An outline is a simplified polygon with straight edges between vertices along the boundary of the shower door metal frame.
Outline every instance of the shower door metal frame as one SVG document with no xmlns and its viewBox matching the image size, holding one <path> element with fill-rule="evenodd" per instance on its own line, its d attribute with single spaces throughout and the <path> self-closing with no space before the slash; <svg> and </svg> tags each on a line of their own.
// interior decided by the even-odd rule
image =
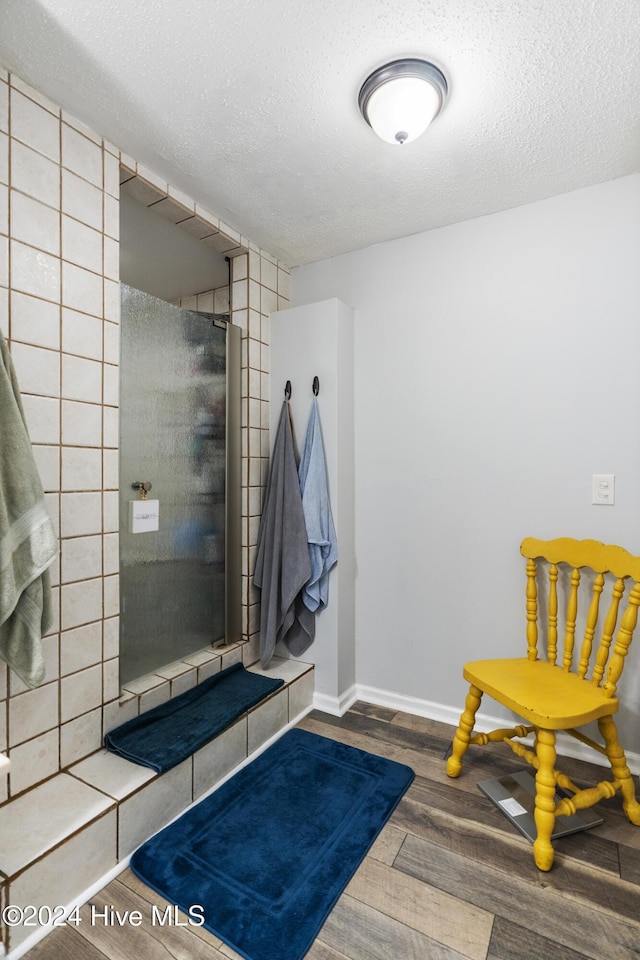
<svg viewBox="0 0 640 960">
<path fill-rule="evenodd" d="M 218 321 L 226 326 L 227 371 L 226 386 L 226 486 L 225 589 L 225 643 L 234 643 L 242 640 L 242 496 L 241 473 L 241 329 L 230 322 Z"/>
</svg>

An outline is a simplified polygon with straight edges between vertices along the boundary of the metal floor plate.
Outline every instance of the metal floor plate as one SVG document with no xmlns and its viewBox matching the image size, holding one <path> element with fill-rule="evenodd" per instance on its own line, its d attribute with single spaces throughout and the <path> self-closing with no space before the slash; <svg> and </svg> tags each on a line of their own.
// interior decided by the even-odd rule
<svg viewBox="0 0 640 960">
<path fill-rule="evenodd" d="M 535 803 L 535 777 L 527 769 L 499 778 L 478 781 L 478 786 L 519 831 L 532 842 L 536 839 L 537 831 L 533 814 Z M 587 809 L 570 816 L 557 818 L 551 840 L 597 826 L 603 822 L 603 818 L 591 809 Z M 556 796 L 557 801 L 572 794 L 558 788 Z"/>
</svg>

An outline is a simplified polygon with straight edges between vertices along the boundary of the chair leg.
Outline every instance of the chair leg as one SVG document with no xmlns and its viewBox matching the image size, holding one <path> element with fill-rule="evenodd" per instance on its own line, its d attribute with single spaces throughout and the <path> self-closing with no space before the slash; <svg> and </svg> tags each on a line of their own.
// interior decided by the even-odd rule
<svg viewBox="0 0 640 960">
<path fill-rule="evenodd" d="M 633 825 L 640 825 L 640 803 L 636 800 L 634 784 L 631 773 L 628 767 L 623 749 L 618 740 L 616 724 L 611 716 L 607 716 L 598 721 L 599 728 L 605 742 L 605 750 L 610 763 L 613 776 L 618 783 L 622 798 L 622 803 L 626 816 Z"/>
<path fill-rule="evenodd" d="M 465 709 L 461 715 L 458 728 L 454 736 L 452 747 L 452 753 L 447 762 L 447 775 L 453 778 L 459 776 L 462 766 L 462 759 L 468 748 L 475 722 L 475 717 L 481 701 L 483 692 L 471 683 L 465 702 Z"/>
<path fill-rule="evenodd" d="M 534 816 L 537 830 L 537 837 L 533 844 L 534 860 L 540 870 L 547 871 L 551 869 L 554 857 L 554 851 L 551 840 L 555 822 L 555 807 L 556 783 L 554 774 L 556 757 L 555 743 L 556 737 L 553 731 L 538 728 L 536 738 L 536 753 L 538 761 L 538 768 L 536 776 L 536 792 Z"/>
</svg>

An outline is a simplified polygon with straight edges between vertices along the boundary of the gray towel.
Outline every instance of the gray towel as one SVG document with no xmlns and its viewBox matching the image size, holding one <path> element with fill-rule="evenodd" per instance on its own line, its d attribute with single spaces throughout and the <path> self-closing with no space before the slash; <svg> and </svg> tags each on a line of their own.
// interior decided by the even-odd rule
<svg viewBox="0 0 640 960">
<path fill-rule="evenodd" d="M 52 624 L 52 611 L 49 567 L 57 555 L 57 539 L 45 505 L 44 496 L 28 433 L 13 362 L 3 335 L 0 330 L 0 656 L 30 688 L 44 681 L 45 669 L 41 640 Z"/>
<path fill-rule="evenodd" d="M 259 532 L 258 547 L 253 582 L 261 591 L 260 640 L 261 666 L 266 667 L 272 657 L 277 643 L 285 638 L 295 621 L 295 600 L 311 573 L 308 545 L 290 421 L 288 403 L 284 401 L 276 435 L 269 479 Z"/>
</svg>

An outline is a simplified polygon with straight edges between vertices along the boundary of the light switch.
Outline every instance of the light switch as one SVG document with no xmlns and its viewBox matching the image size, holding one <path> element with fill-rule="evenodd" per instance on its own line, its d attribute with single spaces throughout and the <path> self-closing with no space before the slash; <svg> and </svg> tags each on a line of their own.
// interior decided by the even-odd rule
<svg viewBox="0 0 640 960">
<path fill-rule="evenodd" d="M 596 505 L 614 505 L 615 491 L 615 475 L 599 474 L 594 474 L 592 477 L 592 503 Z"/>
</svg>

